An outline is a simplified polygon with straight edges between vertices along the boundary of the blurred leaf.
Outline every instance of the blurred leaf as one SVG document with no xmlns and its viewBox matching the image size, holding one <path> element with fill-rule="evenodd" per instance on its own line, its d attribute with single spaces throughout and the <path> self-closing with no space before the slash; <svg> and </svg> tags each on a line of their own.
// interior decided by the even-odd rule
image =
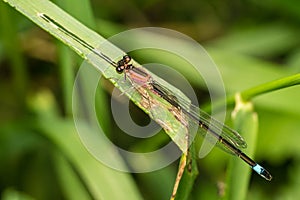
<svg viewBox="0 0 300 200">
<path fill-rule="evenodd" d="M 61 186 L 64 193 L 67 198 L 65 199 L 73 199 L 71 200 L 79 199 L 77 200 L 83 199 L 87 200 L 92 198 L 81 181 L 80 180 L 78 176 L 74 171 L 74 170 L 69 162 L 59 153 L 55 153 L 54 159 L 56 167 L 58 174 L 60 186 Z"/>
<path fill-rule="evenodd" d="M 94 198 L 99 199 L 141 199 L 131 177 L 126 173 L 117 171 L 101 163 L 97 160 L 83 147 L 79 137 L 78 136 L 73 120 L 63 119 L 56 117 L 45 115 L 47 112 L 47 108 L 52 109 L 53 105 L 49 104 L 45 105 L 41 105 L 33 99 L 32 101 L 36 111 L 39 115 L 37 123 L 37 127 L 62 151 L 79 172 L 86 185 Z M 121 164 L 122 162 L 121 157 L 113 159 L 118 159 Z"/>
<path fill-rule="evenodd" d="M 286 15 L 292 18 L 294 18 L 295 17 L 298 22 L 300 19 L 300 5 L 299 1 L 295 0 L 282 1 L 278 0 L 268 0 L 266 1 L 250 0 L 263 8 L 260 9 L 267 9 L 273 12 L 274 12 L 278 13 L 282 15 Z"/>
<path fill-rule="evenodd" d="M 300 167 L 299 158 L 297 158 L 293 164 L 289 166 L 289 177 L 290 181 L 289 183 L 284 185 L 282 190 L 283 190 L 278 199 L 293 199 L 298 196 L 300 195 L 299 187 L 298 187 L 300 183 Z"/>
<path fill-rule="evenodd" d="M 299 124 L 300 116 L 292 113 L 286 112 L 280 112 L 275 109 L 271 110 L 271 109 L 266 110 L 257 108 L 262 111 L 259 112 L 260 120 L 260 133 L 258 143 L 258 149 L 257 153 L 259 157 L 263 155 L 273 162 L 278 163 L 282 162 L 286 158 L 297 156 L 300 151 L 299 147 L 298 142 L 300 138 L 299 130 L 300 126 Z M 276 148 L 273 148 L 275 144 Z M 286 171 L 281 173 L 287 173 Z"/>
<path fill-rule="evenodd" d="M 226 89 L 230 95 L 236 92 L 242 91 L 267 82 L 273 81 L 277 79 L 293 75 L 292 73 L 284 69 L 285 68 L 276 67 L 276 65 L 250 57 L 228 52 L 222 51 L 210 51 L 212 56 L 219 67 L 220 72 L 222 75 Z M 259 105 L 269 109 L 274 109 L 286 112 L 296 113 L 300 113 L 300 106 L 295 106 L 300 98 L 300 93 L 296 91 L 298 91 L 299 86 L 295 86 L 287 89 L 281 90 L 263 95 L 258 97 L 253 100 L 255 105 Z"/>
<path fill-rule="evenodd" d="M 4 200 L 32 200 L 35 199 L 26 194 L 22 192 L 12 189 L 6 189 L 2 194 L 2 195 L 1 199 Z"/>
<path fill-rule="evenodd" d="M 266 57 L 279 55 L 300 44 L 300 42 L 297 36 L 299 33 L 293 27 L 286 24 L 275 23 L 271 23 L 266 25 L 267 24 L 251 27 L 247 27 L 235 30 L 232 30 L 226 35 L 207 44 L 208 48 L 221 49 L 225 50 L 228 52 L 232 52 L 255 56 Z"/>
<path fill-rule="evenodd" d="M 287 59 L 287 64 L 289 67 L 289 69 L 291 72 L 298 73 L 300 72 L 300 50 L 299 48 L 297 49 L 291 53 L 289 55 Z"/>
<path fill-rule="evenodd" d="M 20 190 L 24 191 L 34 197 L 43 199 L 48 198 L 58 198 L 60 194 L 60 190 L 56 183 L 56 181 L 51 163 L 51 146 L 47 140 L 41 136 L 36 134 L 32 127 L 33 123 L 29 118 L 25 121 L 20 121 L 12 122 L 6 125 L 2 124 L 0 132 L 1 132 L 0 143 L 1 149 L 0 158 L 2 163 L 0 168 L 1 184 L 4 186 L 8 187 L 12 185 Z"/>
<path fill-rule="evenodd" d="M 12 78 L 13 90 L 15 99 L 18 103 L 19 111 L 23 110 L 25 103 L 25 98 L 28 87 L 28 73 L 27 75 L 25 60 L 22 54 L 21 46 L 18 38 L 19 38 L 17 34 L 18 30 L 17 25 L 18 14 L 12 10 L 5 4 L 1 0 L 0 5 L 0 20 L 1 27 L 0 32 L 2 41 L 2 45 L 3 45 L 5 49 L 5 53 L 9 60 L 11 64 Z"/>
</svg>

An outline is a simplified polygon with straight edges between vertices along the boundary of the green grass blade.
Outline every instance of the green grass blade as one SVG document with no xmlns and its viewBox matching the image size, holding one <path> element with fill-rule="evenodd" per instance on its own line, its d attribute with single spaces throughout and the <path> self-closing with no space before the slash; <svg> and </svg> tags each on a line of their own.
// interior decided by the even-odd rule
<svg viewBox="0 0 300 200">
<path fill-rule="evenodd" d="M 93 47 L 97 47 L 99 43 L 106 41 L 105 39 L 86 27 L 52 3 L 48 1 L 42 0 L 32 2 L 29 0 L 10 0 L 6 1 L 27 17 L 64 43 L 70 47 L 100 71 L 102 72 L 104 77 L 108 78 L 122 91 L 137 105 L 149 115 L 149 109 L 144 107 L 144 105 L 140 102 L 142 98 L 137 95 L 132 95 L 126 92 L 131 85 L 127 84 L 119 85 L 114 81 L 124 77 L 122 74 L 117 74 L 114 68 L 102 63 L 104 62 L 99 56 L 92 54 L 91 50 L 86 47 L 69 35 L 66 34 L 58 28 L 58 24 L 66 30 L 67 30 Z M 163 119 L 163 120 L 168 120 L 165 124 L 171 124 L 174 128 L 175 131 L 167 131 L 168 127 L 165 129 L 167 133 L 180 148 L 184 151 L 186 151 L 186 141 L 182 130 L 186 128 L 174 116 L 166 106 L 166 101 L 162 100 L 156 95 L 152 94 L 151 96 L 160 103 L 159 107 L 163 108 L 161 113 L 166 114 L 168 119 Z M 125 53 L 115 46 L 109 43 L 105 49 L 100 49 L 103 53 L 113 59 L 118 55 L 119 57 Z M 169 88 L 171 87 L 173 91 L 177 91 L 178 95 L 182 95 L 179 90 L 176 89 L 165 82 L 164 82 Z M 46 21 L 45 16 L 50 17 L 53 22 Z M 155 115 L 160 117 L 160 112 Z M 155 121 L 162 121 L 159 118 Z M 151 75 L 156 78 L 152 73 Z M 153 92 L 149 91 L 147 92 L 151 93 Z"/>
<path fill-rule="evenodd" d="M 80 182 L 79 178 L 70 164 L 67 160 L 65 160 L 67 159 L 57 152 L 54 152 L 54 160 L 56 171 L 57 171 L 60 185 L 64 194 L 67 199 L 73 199 L 71 200 L 79 199 L 77 200 L 83 199 L 87 200 L 92 199 L 91 195 L 88 192 L 81 181 Z"/>
<path fill-rule="evenodd" d="M 45 134 L 53 140 L 62 150 L 76 167 L 82 176 L 85 183 L 89 189 L 94 199 L 141 199 L 132 179 L 128 173 L 119 172 L 104 165 L 95 159 L 82 145 L 80 140 L 78 139 L 74 125 L 71 121 L 61 121 L 53 119 L 54 120 L 43 120 L 40 122 L 40 126 Z M 51 125 L 55 123 L 55 126 Z M 114 158 L 117 159 L 122 159 L 120 158 Z"/>
<path fill-rule="evenodd" d="M 240 98 L 237 98 L 236 106 L 233 112 L 233 118 L 234 126 L 235 130 L 239 131 L 247 142 L 248 146 L 244 151 L 248 156 L 253 157 L 255 151 L 256 141 L 258 130 L 258 119 L 257 115 L 253 110 L 252 104 L 248 102 L 242 102 Z M 226 185 L 226 191 L 224 199 L 233 200 L 241 200 L 246 199 L 249 183 L 251 171 L 251 168 L 239 159 L 240 158 L 235 157 L 231 161 L 228 170 Z"/>
<path fill-rule="evenodd" d="M 78 57 L 75 57 L 73 52 L 65 46 L 60 43 L 57 45 L 58 49 L 58 54 L 59 72 L 62 88 L 63 97 L 65 113 L 70 116 L 72 115 L 72 94 L 74 79 L 75 66 L 79 66 L 83 59 L 78 59 Z M 63 1 L 57 1 L 57 5 L 58 5 L 65 10 L 88 25 L 95 28 L 95 21 L 93 17 L 92 11 L 89 0 L 82 0 L 84 1 L 76 0 L 67 0 Z"/>
<path fill-rule="evenodd" d="M 78 172 L 88 190 L 91 194 L 93 199 L 142 199 L 131 177 L 128 173 L 121 172 L 111 168 L 103 164 L 93 157 L 87 149 L 83 145 L 77 133 L 73 120 L 60 118 L 54 114 L 49 115 L 50 110 L 55 110 L 55 106 L 52 95 L 47 92 L 43 92 L 30 100 L 32 107 L 38 116 L 37 120 L 35 124 L 37 130 L 42 133 L 54 143 L 58 150 L 62 152 Z M 123 164 L 123 159 L 116 154 L 114 159 Z M 73 184 L 78 186 L 81 183 L 73 183 L 69 189 L 71 189 Z M 65 166 L 59 170 L 68 170 Z M 68 176 L 74 172 L 69 172 Z"/>
<path fill-rule="evenodd" d="M 187 164 L 182 177 L 181 181 L 180 181 L 176 196 L 175 200 L 184 200 L 189 199 L 190 195 L 194 185 L 195 180 L 197 177 L 199 173 L 197 165 L 197 159 L 196 161 L 197 155 L 194 143 L 192 144 L 189 149 L 189 153 L 187 156 Z"/>
<path fill-rule="evenodd" d="M 0 31 L 2 38 L 1 38 L 5 48 L 7 56 L 11 65 L 13 80 L 13 85 L 15 93 L 15 97 L 18 102 L 20 110 L 24 109 L 25 98 L 28 85 L 28 75 L 26 70 L 26 66 L 24 58 L 22 54 L 21 45 L 17 35 L 18 31 L 17 30 L 17 23 L 16 17 L 20 17 L 12 10 L 5 4 L 1 1 L 0 10 L 0 22 L 1 26 Z"/>
<path fill-rule="evenodd" d="M 96 46 L 102 41 L 104 41 L 104 39 L 91 30 L 84 26 L 79 22 L 51 2 L 46 0 L 31 1 L 29 0 L 8 0 L 7 3 L 8 3 L 17 10 L 38 25 L 55 37 L 57 38 L 70 47 L 80 55 L 84 58 L 91 52 L 84 47 L 60 32 L 57 28 L 40 17 L 39 14 L 44 13 L 58 21 L 60 24 L 90 44 Z"/>
<path fill-rule="evenodd" d="M 58 65 L 59 71 L 58 71 L 61 83 L 62 92 L 64 105 L 64 110 L 66 115 L 71 116 L 72 114 L 72 93 L 74 81 L 74 56 L 66 46 L 60 43 L 58 45 L 57 43 L 58 51 Z"/>
</svg>

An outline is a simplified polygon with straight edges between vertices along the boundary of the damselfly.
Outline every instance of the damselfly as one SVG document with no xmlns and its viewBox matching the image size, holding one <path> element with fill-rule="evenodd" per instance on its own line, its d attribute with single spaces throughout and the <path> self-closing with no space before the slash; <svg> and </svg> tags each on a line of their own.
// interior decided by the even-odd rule
<svg viewBox="0 0 300 200">
<path fill-rule="evenodd" d="M 215 137 L 222 148 L 235 155 L 242 159 L 245 162 L 256 172 L 261 176 L 267 180 L 271 180 L 272 178 L 271 174 L 265 169 L 245 154 L 239 149 L 245 147 L 246 143 L 240 135 L 235 131 L 224 124 L 215 119 L 203 111 L 187 102 L 183 99 L 177 99 L 180 98 L 171 91 L 154 80 L 153 80 L 151 75 L 141 68 L 138 68 L 131 64 L 130 65 L 131 57 L 125 54 L 121 60 L 117 62 L 116 72 L 121 73 L 125 73 L 126 77 L 130 78 L 131 81 L 141 86 L 150 88 L 152 90 L 158 95 L 164 99 L 168 102 L 173 106 L 181 110 L 184 114 L 192 119 L 197 121 L 198 125 L 203 129 L 204 129 Z"/>
<path fill-rule="evenodd" d="M 147 71 L 140 67 L 135 67 L 131 62 L 131 57 L 127 55 L 123 56 L 123 58 L 116 62 L 86 42 L 45 14 L 39 14 L 40 17 L 49 23 L 51 23 L 54 27 L 70 37 L 77 42 L 101 58 L 116 69 L 116 72 L 120 73 L 124 73 L 126 78 L 130 79 L 131 82 L 139 87 L 146 88 L 169 103 L 170 105 L 179 110 L 188 118 L 198 124 L 198 126 L 217 139 L 219 146 L 227 152 L 237 156 L 245 162 L 257 173 L 262 177 L 270 181 L 272 178 L 271 174 L 264 168 L 241 151 L 241 148 L 246 148 L 246 143 L 243 139 L 237 132 L 220 122 L 190 103 L 183 99 L 179 99 L 171 90 L 163 86 L 150 75 Z"/>
</svg>

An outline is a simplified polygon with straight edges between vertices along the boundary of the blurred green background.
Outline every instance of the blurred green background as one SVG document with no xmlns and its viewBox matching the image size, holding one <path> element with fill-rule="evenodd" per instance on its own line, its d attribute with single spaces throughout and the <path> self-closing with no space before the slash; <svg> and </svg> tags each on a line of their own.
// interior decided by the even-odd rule
<svg viewBox="0 0 300 200">
<path fill-rule="evenodd" d="M 72 119 L 72 89 L 75 74 L 82 60 L 61 43 L 1 1 L 0 6 L 0 160 L 0 186 L 2 199 L 168 199 L 172 191 L 178 163 L 173 164 L 163 169 L 154 172 L 142 174 L 128 174 L 115 171 L 100 164 L 85 150 L 78 138 Z M 123 30 L 137 27 L 152 26 L 170 28 L 190 36 L 204 46 L 219 67 L 228 94 L 233 94 L 269 81 L 295 74 L 300 72 L 300 2 L 295 0 L 279 1 L 238 0 L 186 1 L 135 0 L 119 1 L 115 0 L 67 1 L 56 0 L 55 3 L 106 38 Z M 253 174 L 251 178 L 247 199 L 297 199 L 300 195 L 299 187 L 300 183 L 300 87 L 296 86 L 260 96 L 252 100 L 259 119 L 259 132 L 257 138 L 256 160 L 264 165 L 272 174 L 274 178 L 270 183 Z M 189 199 L 219 199 L 222 195 L 222 185 L 225 180 L 227 161 L 232 157 L 218 150 L 214 150 L 207 157 L 199 161 L 199 174 Z M 155 147 L 167 138 L 164 134 L 148 143 L 125 136 L 123 132 L 117 128 L 112 119 L 109 107 L 112 85 L 104 80 L 100 83 L 97 110 L 101 123 L 114 142 L 127 149 Z M 204 104 L 209 103 L 206 88 L 196 81 L 190 80 Z M 149 117 L 132 105 L 131 112 L 137 123 L 147 124 Z M 153 62 L 162 60 L 159 55 L 136 54 L 135 59 L 144 62 Z M 193 75 L 186 71 L 182 73 L 188 78 Z"/>
</svg>

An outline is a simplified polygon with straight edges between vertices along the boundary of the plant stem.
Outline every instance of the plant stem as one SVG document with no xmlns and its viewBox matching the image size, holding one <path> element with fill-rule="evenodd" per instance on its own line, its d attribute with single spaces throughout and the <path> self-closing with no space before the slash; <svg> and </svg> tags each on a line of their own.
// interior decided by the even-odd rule
<svg viewBox="0 0 300 200">
<path fill-rule="evenodd" d="M 248 101 L 257 96 L 263 94 L 273 91 L 289 87 L 293 86 L 298 85 L 300 84 L 300 73 L 298 74 L 297 74 L 280 79 L 265 83 L 241 92 L 241 96 L 244 101 Z"/>
<path fill-rule="evenodd" d="M 281 89 L 291 87 L 296 85 L 300 85 L 300 73 L 298 74 L 297 74 L 286 77 L 269 82 L 256 86 L 246 90 L 240 92 L 241 99 L 246 102 L 249 101 L 258 96 L 264 94 Z M 227 106 L 231 107 L 235 105 L 235 95 L 231 95 L 226 98 L 226 100 Z M 222 105 L 223 101 L 219 101 L 214 104 L 217 111 Z M 210 109 L 210 105 L 205 105 L 201 108 L 207 112 L 210 112 L 211 108 Z"/>
</svg>

